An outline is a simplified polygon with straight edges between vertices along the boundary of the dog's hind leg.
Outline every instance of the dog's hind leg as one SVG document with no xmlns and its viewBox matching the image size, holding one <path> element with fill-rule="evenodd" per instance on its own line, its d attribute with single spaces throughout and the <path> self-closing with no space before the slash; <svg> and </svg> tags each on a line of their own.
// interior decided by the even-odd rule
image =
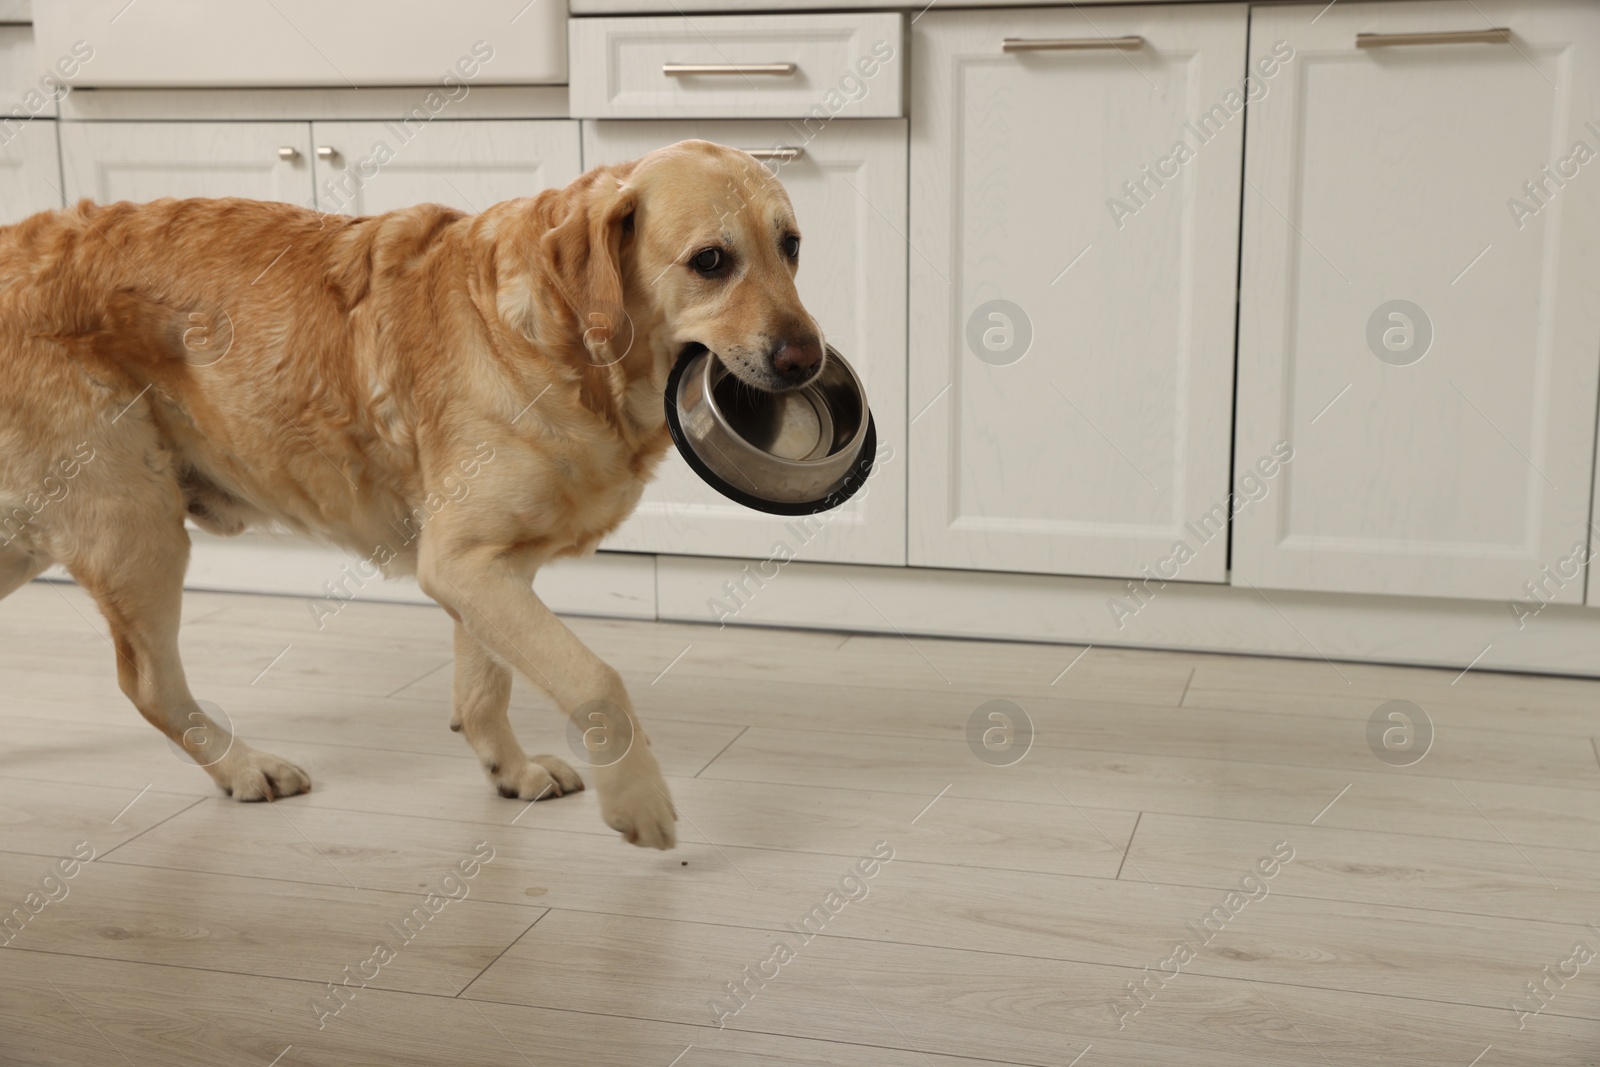
<svg viewBox="0 0 1600 1067">
<path fill-rule="evenodd" d="M 191 546 L 183 522 L 183 499 L 176 486 L 146 473 L 146 478 L 126 478 L 85 508 L 96 521 L 74 523 L 71 553 L 63 561 L 73 576 L 94 598 L 109 623 L 121 687 L 143 716 L 205 769 L 225 792 L 239 800 L 271 800 L 310 790 L 309 777 L 295 765 L 246 745 L 204 711 L 190 693 L 178 652 L 183 579 Z M 89 498 L 75 494 L 69 504 Z"/>
<path fill-rule="evenodd" d="M 507 717 L 512 687 L 512 672 L 485 649 L 458 621 L 455 631 L 454 703 L 451 728 L 461 732 L 478 755 L 490 779 L 503 797 L 534 801 L 584 789 L 582 779 L 564 760 L 548 755 L 527 756 L 517 740 Z"/>
</svg>

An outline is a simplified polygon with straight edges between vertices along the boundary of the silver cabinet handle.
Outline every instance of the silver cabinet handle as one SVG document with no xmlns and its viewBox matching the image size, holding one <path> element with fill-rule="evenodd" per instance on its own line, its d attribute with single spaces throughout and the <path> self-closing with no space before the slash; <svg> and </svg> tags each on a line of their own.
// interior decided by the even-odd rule
<svg viewBox="0 0 1600 1067">
<path fill-rule="evenodd" d="M 1122 50 L 1136 50 L 1147 44 L 1142 36 L 1133 35 L 1118 37 L 1063 38 L 1054 39 L 1042 38 L 1005 38 L 1002 42 L 1002 51 L 1008 53 L 1039 51 L 1063 51 L 1111 49 Z"/>
<path fill-rule="evenodd" d="M 767 75 L 790 76 L 796 72 L 797 66 L 793 63 L 749 64 L 680 64 L 668 63 L 662 65 L 662 75 L 671 77 L 707 75 Z"/>
<path fill-rule="evenodd" d="M 1493 28 L 1484 30 L 1405 33 L 1357 33 L 1354 46 L 1361 48 L 1419 45 L 1480 43 L 1510 43 L 1512 31 L 1508 28 Z"/>
<path fill-rule="evenodd" d="M 316 155 L 319 159 L 331 161 L 339 156 L 338 150 L 332 146 L 320 145 L 315 148 Z"/>
<path fill-rule="evenodd" d="M 803 147 L 776 146 L 771 148 L 745 150 L 747 154 L 758 160 L 777 160 L 785 162 L 793 161 L 803 156 L 805 151 Z"/>
<path fill-rule="evenodd" d="M 287 162 L 293 162 L 298 160 L 301 155 L 300 151 L 294 146 L 281 146 L 278 150 L 278 156 L 280 160 Z"/>
</svg>

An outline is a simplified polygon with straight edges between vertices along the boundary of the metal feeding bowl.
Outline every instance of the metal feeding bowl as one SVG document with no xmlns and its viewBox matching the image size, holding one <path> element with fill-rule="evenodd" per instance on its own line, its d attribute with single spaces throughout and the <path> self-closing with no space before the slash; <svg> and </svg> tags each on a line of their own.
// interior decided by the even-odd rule
<svg viewBox="0 0 1600 1067">
<path fill-rule="evenodd" d="M 806 515 L 833 509 L 851 498 L 871 474 L 876 448 L 875 428 L 860 378 L 837 351 L 828 345 L 822 373 L 805 386 L 780 393 L 763 392 L 742 383 L 710 352 L 698 347 L 684 353 L 669 376 L 664 397 L 668 425 L 675 446 L 697 475 L 726 497 L 754 509 L 778 515 Z"/>
</svg>

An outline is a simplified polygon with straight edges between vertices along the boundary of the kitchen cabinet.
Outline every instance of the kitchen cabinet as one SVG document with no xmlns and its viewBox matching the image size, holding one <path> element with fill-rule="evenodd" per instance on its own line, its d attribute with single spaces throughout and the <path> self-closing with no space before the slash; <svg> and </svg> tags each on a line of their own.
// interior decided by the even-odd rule
<svg viewBox="0 0 1600 1067">
<path fill-rule="evenodd" d="M 179 123 L 63 122 L 63 146 L 69 200 L 85 195 L 101 201 L 230 196 L 286 201 L 340 214 L 374 214 L 422 202 L 437 202 L 476 212 L 494 203 L 571 182 L 582 170 L 578 123 L 570 120 L 436 121 L 407 125 L 399 119 L 386 122 L 185 122 Z"/>
<path fill-rule="evenodd" d="M 1600 340 L 1600 114 L 1600 6 L 1552 0 L 1533 5 L 1468 2 L 1340 3 L 1310 21 L 1303 6 L 1254 9 L 1251 52 L 1288 39 L 1297 53 L 1287 72 L 1251 110 L 1246 163 L 1240 309 L 1237 468 L 1240 474 L 1281 441 L 1295 453 L 1266 498 L 1242 509 L 1235 523 L 1234 582 L 1262 587 L 1443 597 L 1514 598 L 1589 539 Z M 1581 603 L 1583 579 L 1548 584 L 1542 600 Z"/>
<path fill-rule="evenodd" d="M 41 71 L 36 57 L 31 26 L 0 26 L 0 88 L 7 100 L 0 123 L 0 225 L 12 223 L 37 212 L 62 206 L 62 190 L 56 129 L 56 96 L 64 91 L 52 68 Z"/>
<path fill-rule="evenodd" d="M 907 125 L 899 119 L 833 121 L 809 137 L 788 123 L 764 121 L 640 122 L 584 122 L 585 164 L 625 161 L 685 138 L 702 138 L 766 153 L 799 147 L 796 159 L 772 162 L 793 203 L 804 242 L 797 282 L 802 302 L 823 327 L 826 336 L 863 378 L 880 443 L 893 449 L 856 496 L 836 510 L 803 520 L 762 514 L 724 498 L 700 480 L 672 450 L 631 518 L 604 543 L 608 549 L 768 558 L 781 541 L 796 558 L 840 562 L 904 564 L 905 525 L 906 244 L 903 240 Z"/>
<path fill-rule="evenodd" d="M 402 122 L 398 119 L 386 122 L 313 122 L 317 205 L 320 210 L 351 215 L 375 214 L 430 201 L 476 213 L 499 201 L 532 195 L 544 189 L 567 184 L 582 173 L 579 122 L 568 120 Z"/>
<path fill-rule="evenodd" d="M 1237 245 L 1247 13 L 1243 5 L 1206 5 L 1076 9 L 929 11 L 912 26 L 908 554 L 911 564 L 935 567 L 1223 581 L 1227 564 L 1227 534 L 1216 524 L 1203 536 L 1191 524 L 1225 502 L 1229 486 Z M 1179 541 L 1190 546 L 1181 562 L 1173 557 Z"/>
<path fill-rule="evenodd" d="M 164 197 L 241 197 L 313 205 L 311 126 L 303 122 L 63 122 L 60 129 L 62 162 L 68 203 L 86 197 L 101 202 L 153 200 Z"/>
<path fill-rule="evenodd" d="M 903 116 L 901 62 L 904 16 L 898 13 L 762 14 L 684 17 L 580 19 L 570 23 L 571 115 L 586 119 L 761 118 L 806 119 L 809 128 L 816 131 L 836 118 L 879 118 Z"/>
</svg>

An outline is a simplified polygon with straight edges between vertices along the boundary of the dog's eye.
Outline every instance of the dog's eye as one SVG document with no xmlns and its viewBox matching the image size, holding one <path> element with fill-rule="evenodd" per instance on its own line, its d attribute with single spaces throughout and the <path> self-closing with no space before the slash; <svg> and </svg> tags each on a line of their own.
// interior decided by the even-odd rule
<svg viewBox="0 0 1600 1067">
<path fill-rule="evenodd" d="M 781 247 L 787 258 L 794 260 L 798 258 L 800 247 L 800 238 L 796 235 L 788 235 L 781 241 Z"/>
<path fill-rule="evenodd" d="M 713 276 L 721 270 L 725 261 L 723 251 L 717 248 L 707 248 L 695 254 L 690 261 L 691 267 L 701 274 L 708 277 Z"/>
</svg>

